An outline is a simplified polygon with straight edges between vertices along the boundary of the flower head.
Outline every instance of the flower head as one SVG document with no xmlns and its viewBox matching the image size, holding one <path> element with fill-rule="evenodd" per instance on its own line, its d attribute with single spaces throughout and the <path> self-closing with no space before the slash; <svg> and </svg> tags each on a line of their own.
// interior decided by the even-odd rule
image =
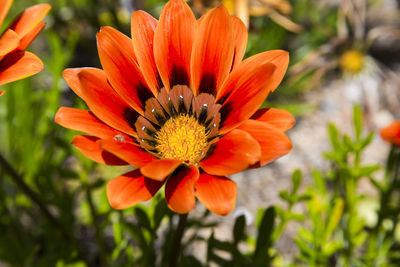
<svg viewBox="0 0 400 267">
<path fill-rule="evenodd" d="M 12 23 L 4 32 L 0 37 L 0 85 L 1 85 L 31 76 L 39 72 L 43 69 L 43 64 L 39 58 L 30 52 L 25 52 L 25 50 L 41 31 L 44 27 L 46 23 L 42 21 L 42 20 L 49 11 L 51 7 L 49 4 L 39 4 L 25 9 Z M 12 4 L 13 0 L 0 0 L 0 28 Z M 0 95 L 5 92 L 4 91 L 0 91 Z"/>
<path fill-rule="evenodd" d="M 240 20 L 229 15 L 224 7 L 215 8 L 197 21 L 188 5 L 182 0 L 170 0 L 164 8 L 159 21 L 142 11 L 132 13 L 132 39 L 109 27 L 103 27 L 97 35 L 98 50 L 103 70 L 92 68 L 68 69 L 64 71 L 64 77 L 75 93 L 85 101 L 91 111 L 61 107 L 54 120 L 62 126 L 88 133 L 74 137 L 73 144 L 86 156 L 100 163 L 111 165 L 131 165 L 139 168 L 109 181 L 107 188 L 107 196 L 112 207 L 122 209 L 150 199 L 165 183 L 165 196 L 169 207 L 179 213 L 187 213 L 195 207 L 195 196 L 212 212 L 222 215 L 229 213 L 235 205 L 237 188 L 235 183 L 225 176 L 250 168 L 264 165 L 289 152 L 292 144 L 284 132 L 294 124 L 294 119 L 289 112 L 273 108 L 257 110 L 264 100 L 280 83 L 288 65 L 288 53 L 280 50 L 265 52 L 242 61 L 247 41 L 247 30 Z"/>
<path fill-rule="evenodd" d="M 380 133 L 382 138 L 387 142 L 394 145 L 400 146 L 400 121 L 395 121 L 388 125 L 388 126 L 381 129 Z"/>
</svg>

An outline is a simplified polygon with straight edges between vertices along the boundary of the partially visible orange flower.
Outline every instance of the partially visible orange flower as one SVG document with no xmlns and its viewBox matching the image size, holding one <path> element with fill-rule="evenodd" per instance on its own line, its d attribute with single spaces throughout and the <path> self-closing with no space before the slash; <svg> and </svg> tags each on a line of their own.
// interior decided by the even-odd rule
<svg viewBox="0 0 400 267">
<path fill-rule="evenodd" d="M 389 143 L 400 146 L 400 121 L 395 121 L 386 127 L 382 128 L 380 132 L 382 139 Z"/>
<path fill-rule="evenodd" d="M 267 96 L 275 90 L 283 78 L 289 62 L 288 52 L 278 50 L 264 52 L 242 61 L 247 43 L 247 31 L 243 23 L 237 18 L 229 15 L 223 6 L 212 10 L 197 21 L 188 5 L 182 0 L 171 0 L 165 6 L 158 21 L 144 11 L 137 11 L 132 14 L 132 39 L 110 27 L 103 27 L 97 35 L 98 52 L 103 69 L 88 68 L 66 69 L 63 74 L 65 79 L 74 92 L 86 102 L 90 111 L 64 107 L 60 108 L 54 120 L 60 125 L 90 134 L 75 136 L 72 143 L 86 156 L 100 163 L 111 165 L 131 165 L 139 168 L 109 181 L 107 188 L 108 200 L 113 208 L 122 209 L 150 199 L 165 183 L 165 197 L 169 208 L 178 213 L 187 213 L 195 207 L 195 197 L 214 213 L 221 215 L 228 214 L 235 207 L 237 191 L 236 183 L 226 176 L 251 168 L 265 165 L 288 153 L 293 146 L 284 132 L 294 125 L 294 117 L 286 111 L 272 108 L 257 110 Z"/>
<path fill-rule="evenodd" d="M 51 7 L 49 4 L 39 4 L 28 8 L 19 15 L 0 37 L 0 85 L 1 85 L 31 76 L 39 72 L 43 69 L 43 64 L 39 58 L 30 52 L 25 52 L 25 50 L 41 31 L 44 27 L 46 23 L 42 21 L 42 20 L 49 11 Z M 0 0 L 0 28 L 2 24 L 14 0 Z M 4 93 L 4 91 L 0 91 L 0 95 Z"/>
</svg>

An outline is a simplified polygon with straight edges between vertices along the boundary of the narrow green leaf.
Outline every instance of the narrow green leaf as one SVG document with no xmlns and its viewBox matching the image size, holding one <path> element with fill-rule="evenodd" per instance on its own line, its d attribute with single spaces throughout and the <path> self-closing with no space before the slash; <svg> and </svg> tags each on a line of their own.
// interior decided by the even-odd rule
<svg viewBox="0 0 400 267">
<path fill-rule="evenodd" d="M 234 243 L 236 243 L 236 244 L 244 239 L 245 235 L 245 232 L 246 220 L 244 215 L 241 215 L 236 219 L 233 230 Z"/>
</svg>

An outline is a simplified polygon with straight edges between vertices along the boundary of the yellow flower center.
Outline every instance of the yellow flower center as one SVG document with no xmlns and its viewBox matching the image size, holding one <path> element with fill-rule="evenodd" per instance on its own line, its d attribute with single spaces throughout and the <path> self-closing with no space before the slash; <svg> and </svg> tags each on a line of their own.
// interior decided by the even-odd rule
<svg viewBox="0 0 400 267">
<path fill-rule="evenodd" d="M 354 50 L 349 50 L 342 54 L 340 58 L 340 65 L 343 70 L 346 71 L 353 73 L 358 73 L 363 67 L 364 63 L 364 59 L 362 53 L 358 51 Z"/>
<path fill-rule="evenodd" d="M 194 117 L 186 114 L 182 114 L 177 117 L 169 119 L 156 134 L 155 138 L 157 142 L 156 148 L 158 151 L 161 157 L 169 159 L 176 159 L 186 161 L 192 164 L 198 163 L 196 162 L 203 157 L 208 144 L 207 139 L 206 129 L 203 125 L 199 124 L 198 120 Z"/>
</svg>

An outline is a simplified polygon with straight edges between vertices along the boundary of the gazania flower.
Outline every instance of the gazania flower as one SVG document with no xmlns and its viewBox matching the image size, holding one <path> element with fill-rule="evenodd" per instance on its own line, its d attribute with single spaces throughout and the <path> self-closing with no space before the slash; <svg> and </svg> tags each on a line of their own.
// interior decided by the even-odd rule
<svg viewBox="0 0 400 267">
<path fill-rule="evenodd" d="M 235 183 L 225 176 L 239 172 L 248 168 L 262 166 L 287 153 L 291 148 L 291 142 L 283 132 L 293 125 L 294 119 L 288 112 L 276 109 L 257 110 L 264 100 L 281 82 L 288 65 L 288 53 L 280 50 L 265 52 L 241 61 L 244 54 L 247 40 L 247 31 L 239 19 L 230 16 L 223 6 L 212 10 L 197 21 L 188 5 L 182 0 L 170 0 L 164 8 L 159 21 L 142 11 L 132 13 L 132 39 L 109 27 L 103 27 L 97 36 L 98 51 L 103 69 L 88 68 L 68 69 L 64 71 L 64 78 L 77 95 L 85 101 L 91 111 L 62 107 L 56 114 L 55 121 L 63 126 L 90 134 L 75 136 L 72 143 L 86 156 L 100 163 L 111 165 L 131 165 L 138 168 L 112 180 L 107 185 L 108 200 L 113 208 L 122 209 L 150 199 L 165 183 L 165 197 L 169 208 L 178 213 L 187 213 L 195 207 L 195 196 L 211 211 L 220 215 L 228 214 L 235 206 L 237 189 Z"/>
<path fill-rule="evenodd" d="M 395 121 L 388 125 L 388 126 L 381 129 L 380 133 L 382 138 L 387 142 L 395 145 L 400 146 L 400 121 Z"/>
<path fill-rule="evenodd" d="M 43 69 L 43 64 L 39 58 L 30 52 L 24 52 L 25 50 L 41 31 L 44 27 L 46 23 L 42 21 L 42 20 L 49 11 L 51 7 L 49 4 L 39 4 L 28 8 L 17 17 L 9 27 L 4 32 L 0 37 L 0 85 L 1 85 L 31 76 L 39 72 Z M 12 4 L 13 0 L 0 0 L 0 28 Z M 0 95 L 5 92 L 4 91 L 0 91 Z"/>
</svg>

